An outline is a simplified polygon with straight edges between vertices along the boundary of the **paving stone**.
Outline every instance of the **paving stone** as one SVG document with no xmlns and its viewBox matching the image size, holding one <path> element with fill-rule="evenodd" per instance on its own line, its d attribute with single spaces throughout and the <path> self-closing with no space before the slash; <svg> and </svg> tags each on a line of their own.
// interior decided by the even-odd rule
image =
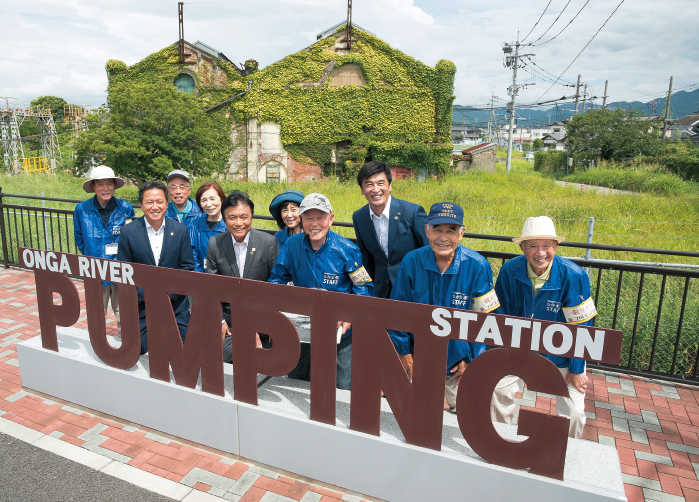
<svg viewBox="0 0 699 502">
<path fill-rule="evenodd" d="M 529 401 L 536 401 L 536 399 L 537 393 L 525 388 L 523 391 L 523 395 L 522 399 Z"/>
<path fill-rule="evenodd" d="M 267 492 L 262 497 L 259 502 L 296 502 L 295 500 L 288 497 L 285 497 L 275 493 L 271 492 Z"/>
<path fill-rule="evenodd" d="M 648 488 L 659 491 L 663 489 L 662 488 L 660 482 L 653 480 L 623 473 L 622 474 L 622 478 L 625 483 L 641 487 L 642 488 Z"/>
<path fill-rule="evenodd" d="M 598 435 L 598 442 L 601 444 L 609 446 L 616 448 L 616 442 L 615 438 L 599 434 Z"/>
<path fill-rule="evenodd" d="M 346 502 L 361 502 L 362 500 L 360 497 L 352 495 L 347 495 L 346 493 L 344 496 L 343 494 L 342 500 Z"/>
<path fill-rule="evenodd" d="M 518 405 L 532 407 L 532 408 L 536 407 L 536 401 L 531 401 L 523 399 L 517 398 L 513 399 Z"/>
<path fill-rule="evenodd" d="M 130 426 L 124 426 L 122 430 L 125 432 L 132 433 L 137 431 L 138 430 L 136 427 Z"/>
<path fill-rule="evenodd" d="M 41 402 L 44 404 L 50 406 L 57 404 L 56 402 L 49 399 L 45 399 Z"/>
<path fill-rule="evenodd" d="M 76 438 L 85 441 L 89 441 L 103 431 L 110 427 L 101 423 L 96 425 Z"/>
<path fill-rule="evenodd" d="M 19 363 L 17 359 L 13 358 L 5 361 L 3 362 L 6 364 L 14 366 L 19 367 Z"/>
<path fill-rule="evenodd" d="M 650 389 L 650 394 L 653 395 L 660 396 L 668 398 L 677 399 L 681 399 L 681 398 L 674 387 L 668 387 L 665 385 L 663 385 L 663 391 L 659 391 L 654 389 Z"/>
<path fill-rule="evenodd" d="M 596 413 L 592 412 L 585 412 L 585 415 L 587 419 L 595 420 L 596 418 Z"/>
<path fill-rule="evenodd" d="M 6 412 L 2 410 L 0 410 L 0 417 L 4 415 L 5 413 L 6 415 Z"/>
<path fill-rule="evenodd" d="M 619 381 L 621 389 L 629 391 L 634 391 L 635 393 L 635 386 L 633 381 L 626 379 L 620 379 L 620 381 Z"/>
<path fill-rule="evenodd" d="M 145 438 L 161 443 L 166 445 L 170 444 L 171 440 L 168 439 L 159 435 L 152 433 L 146 433 Z"/>
<path fill-rule="evenodd" d="M 201 482 L 213 487 L 223 490 L 225 492 L 230 491 L 237 481 L 211 472 L 195 466 L 187 475 L 182 478 L 181 483 L 187 486 L 193 487 L 197 482 Z M 235 493 L 242 496 L 244 493 L 239 493 Z"/>
<path fill-rule="evenodd" d="M 625 407 L 622 405 L 618 405 L 607 403 L 596 401 L 594 401 L 595 405 L 595 407 L 600 408 L 608 409 L 614 411 L 625 412 Z"/>
<path fill-rule="evenodd" d="M 125 464 L 132 460 L 132 458 L 118 453 L 100 446 L 98 445 L 110 438 L 97 434 L 81 446 L 83 448 L 113 459 Z M 91 430 L 83 434 L 88 434 Z"/>
<path fill-rule="evenodd" d="M 657 413 L 652 411 L 642 410 L 641 410 L 643 421 L 648 424 L 659 425 L 659 421 L 657 417 Z"/>
<path fill-rule="evenodd" d="M 607 388 L 607 392 L 614 394 L 626 395 L 627 396 L 636 397 L 636 393 L 634 389 L 633 391 L 615 388 Z"/>
<path fill-rule="evenodd" d="M 671 458 L 669 457 L 641 451 L 639 450 L 634 450 L 636 458 L 670 466 L 674 465 Z"/>
<path fill-rule="evenodd" d="M 624 432 L 629 433 L 629 428 L 628 421 L 622 418 L 612 416 L 612 420 L 613 430 L 620 432 Z"/>
<path fill-rule="evenodd" d="M 0 358 L 9 355 L 13 354 L 16 352 L 13 350 L 7 350 L 7 351 L 0 353 Z"/>
<path fill-rule="evenodd" d="M 653 424 L 634 421 L 635 420 L 629 420 L 628 423 L 630 427 L 634 427 L 639 429 L 650 430 L 656 432 L 663 432 L 661 426 Z"/>
<path fill-rule="evenodd" d="M 212 496 L 221 497 L 227 493 L 226 491 L 215 487 L 212 487 L 207 493 Z"/>
<path fill-rule="evenodd" d="M 694 470 L 695 474 L 699 480 L 699 464 L 694 462 L 691 462 L 691 464 Z"/>
<path fill-rule="evenodd" d="M 23 303 L 18 302 L 15 302 L 8 304 L 15 307 L 23 307 L 26 305 Z"/>
<path fill-rule="evenodd" d="M 685 498 L 655 490 L 643 487 L 643 491 L 644 497 L 646 501 L 663 502 L 685 502 Z"/>
<path fill-rule="evenodd" d="M 233 502 L 237 502 L 240 501 L 241 497 L 235 494 L 228 492 L 226 494 L 222 495 L 222 498 L 229 501 Z"/>
<path fill-rule="evenodd" d="M 686 453 L 690 453 L 695 455 L 699 455 L 699 448 L 677 443 L 666 441 L 668 449 L 685 452 Z"/>
<path fill-rule="evenodd" d="M 24 327 L 29 325 L 25 323 L 21 323 L 14 326 L 7 328 L 6 332 L 8 332 Z M 22 335 L 20 334 L 16 335 L 18 336 Z"/>
<path fill-rule="evenodd" d="M 19 310 L 18 312 L 25 312 L 31 310 L 38 307 L 36 306 L 38 305 L 33 305 Z"/>
<path fill-rule="evenodd" d="M 16 321 L 12 319 L 4 318 L 2 319 L 0 319 L 0 322 L 10 325 L 10 324 L 14 324 Z M 15 299 L 14 297 L 6 299 L 0 301 L 1 302 L 9 301 L 10 300 Z"/>
<path fill-rule="evenodd" d="M 632 441 L 634 442 L 648 445 L 649 442 L 646 430 L 633 427 L 630 427 L 630 432 Z"/>
<path fill-rule="evenodd" d="M 317 492 L 307 491 L 304 495 L 300 500 L 299 502 L 319 502 L 323 496 Z"/>
<path fill-rule="evenodd" d="M 236 461 L 233 459 L 226 457 L 222 457 L 220 460 L 221 463 L 228 465 L 234 465 Z"/>
<path fill-rule="evenodd" d="M 81 416 L 83 412 L 80 410 L 66 405 L 61 408 L 62 410 L 76 415 Z"/>
<path fill-rule="evenodd" d="M 620 380 L 618 376 L 608 375 L 606 375 L 605 378 L 606 381 L 612 383 L 620 383 L 619 380 Z"/>
<path fill-rule="evenodd" d="M 63 436 L 66 435 L 62 432 L 58 431 L 54 431 L 50 433 L 49 436 L 59 439 Z"/>
<path fill-rule="evenodd" d="M 251 472 L 277 480 L 279 476 L 279 474 L 275 472 L 271 471 L 255 466 L 251 466 L 248 470 L 247 472 Z"/>
<path fill-rule="evenodd" d="M 249 472 L 249 470 L 244 473 L 241 476 L 233 485 L 228 491 L 235 494 L 240 496 L 244 495 L 247 491 L 257 480 L 261 476 L 258 474 Z"/>
<path fill-rule="evenodd" d="M 5 398 L 5 401 L 12 402 L 14 402 L 20 399 L 28 394 L 26 391 L 22 390 L 12 395 Z"/>
</svg>

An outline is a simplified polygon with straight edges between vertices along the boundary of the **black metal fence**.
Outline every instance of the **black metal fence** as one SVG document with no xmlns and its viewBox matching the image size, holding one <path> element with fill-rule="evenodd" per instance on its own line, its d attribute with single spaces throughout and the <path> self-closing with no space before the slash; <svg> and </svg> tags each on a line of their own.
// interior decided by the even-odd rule
<svg viewBox="0 0 699 502">
<path fill-rule="evenodd" d="M 622 330 L 624 334 L 621 365 L 616 366 L 590 365 L 631 374 L 699 385 L 699 270 L 657 267 L 579 258 L 569 258 L 575 263 L 586 268 L 589 272 L 592 293 L 599 313 L 595 320 L 595 325 Z M 17 248 L 21 246 L 71 253 L 79 253 L 74 240 L 72 205 L 82 202 L 78 200 L 31 196 L 3 193 L 0 188 L 0 233 L 2 240 L 2 258 L 5 268 L 18 265 Z M 680 256 L 699 259 L 699 252 L 663 250 L 571 242 L 564 242 L 560 245 L 575 248 Z M 479 251 L 489 261 L 496 279 L 502 263 L 518 254 L 493 251 Z M 25 200 L 43 204 L 50 202 L 64 207 L 53 208 L 5 203 L 8 198 Z M 465 238 L 511 242 L 511 237 L 479 234 L 465 234 Z M 269 227 L 271 217 L 255 215 L 258 225 Z M 351 223 L 335 222 L 334 227 L 353 228 Z"/>
</svg>

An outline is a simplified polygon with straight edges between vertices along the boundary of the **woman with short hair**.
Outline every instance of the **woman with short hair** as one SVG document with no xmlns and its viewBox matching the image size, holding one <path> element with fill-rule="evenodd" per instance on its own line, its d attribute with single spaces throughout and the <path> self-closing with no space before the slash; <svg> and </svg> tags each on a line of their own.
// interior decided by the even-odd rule
<svg viewBox="0 0 699 502">
<path fill-rule="evenodd" d="M 302 228 L 299 207 L 304 198 L 304 194 L 297 190 L 288 190 L 276 196 L 272 201 L 269 208 L 270 213 L 276 221 L 280 229 L 275 235 L 279 244 L 280 249 L 289 237 L 296 234 L 302 233 Z"/>
<path fill-rule="evenodd" d="M 194 254 L 195 264 L 195 271 L 202 272 L 206 272 L 206 260 L 209 244 L 209 240 L 214 236 L 226 231 L 226 226 L 222 219 L 221 208 L 222 203 L 225 198 L 225 194 L 219 184 L 214 181 L 210 181 L 203 184 L 197 191 L 195 199 L 198 205 L 202 210 L 204 214 L 196 219 L 189 229 L 190 237 Z"/>
</svg>

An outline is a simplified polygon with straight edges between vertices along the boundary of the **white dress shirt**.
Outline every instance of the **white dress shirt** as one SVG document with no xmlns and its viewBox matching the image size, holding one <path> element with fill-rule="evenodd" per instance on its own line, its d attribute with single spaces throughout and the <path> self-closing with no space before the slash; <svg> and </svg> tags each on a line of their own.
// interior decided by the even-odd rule
<svg viewBox="0 0 699 502">
<path fill-rule="evenodd" d="M 157 232 L 150 224 L 147 219 L 144 218 L 147 234 L 155 261 L 156 266 L 158 266 L 160 257 L 162 250 L 164 237 L 165 227 L 165 219 L 164 217 L 160 228 Z"/>
<path fill-rule="evenodd" d="M 387 258 L 388 258 L 388 236 L 389 232 L 391 196 L 389 194 L 389 197 L 383 212 L 377 217 L 371 208 L 369 208 L 370 214 L 379 243 Z"/>
<path fill-rule="evenodd" d="M 236 240 L 234 236 L 232 236 L 233 241 L 233 245 L 236 257 L 236 261 L 241 279 L 243 277 L 249 240 L 250 232 L 248 232 L 243 242 L 239 243 Z"/>
</svg>

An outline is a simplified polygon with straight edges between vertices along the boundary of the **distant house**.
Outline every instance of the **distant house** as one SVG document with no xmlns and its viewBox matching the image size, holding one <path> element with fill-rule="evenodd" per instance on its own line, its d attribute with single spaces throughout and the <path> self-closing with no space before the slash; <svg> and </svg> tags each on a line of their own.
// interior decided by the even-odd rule
<svg viewBox="0 0 699 502">
<path fill-rule="evenodd" d="M 558 121 L 549 125 L 550 133 L 564 133 L 565 135 L 566 129 L 566 122 L 564 121 Z"/>
<path fill-rule="evenodd" d="M 689 139 L 690 141 L 699 143 L 699 114 L 692 114 L 676 119 L 674 125 L 673 138 L 684 139 Z"/>
<path fill-rule="evenodd" d="M 566 150 L 566 136 L 565 132 L 553 132 L 553 133 L 545 135 L 542 139 L 545 147 L 549 150 Z"/>
<path fill-rule="evenodd" d="M 463 172 L 472 169 L 484 170 L 493 173 L 495 172 L 495 162 L 497 150 L 497 145 L 494 143 L 482 143 L 482 144 L 463 150 L 460 155 L 453 155 L 454 171 Z"/>
</svg>

